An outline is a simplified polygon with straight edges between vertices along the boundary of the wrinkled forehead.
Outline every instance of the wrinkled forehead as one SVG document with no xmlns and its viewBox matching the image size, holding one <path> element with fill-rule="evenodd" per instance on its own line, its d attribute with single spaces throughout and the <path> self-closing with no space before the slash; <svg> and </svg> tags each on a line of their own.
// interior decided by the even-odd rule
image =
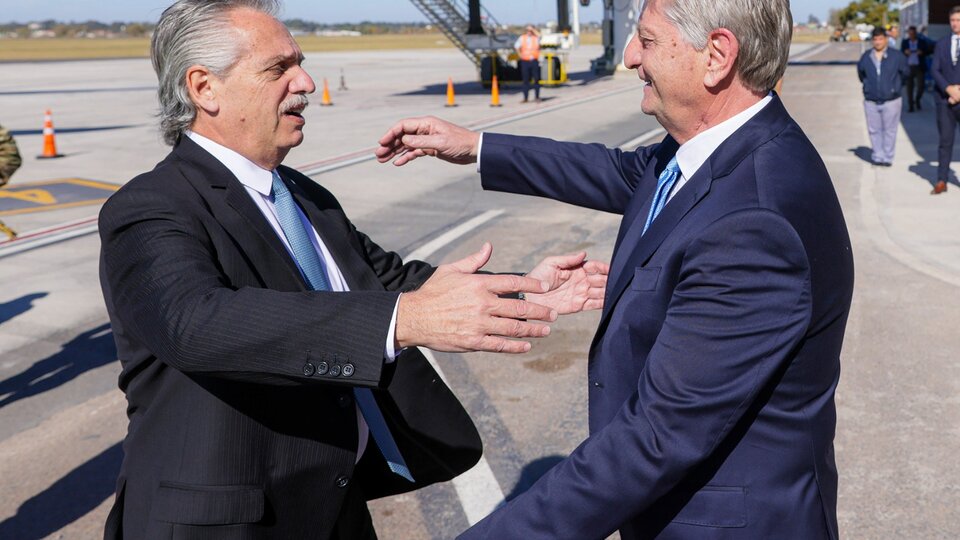
<svg viewBox="0 0 960 540">
<path fill-rule="evenodd" d="M 231 20 L 236 31 L 238 42 L 243 49 L 243 56 L 247 59 L 259 63 L 283 60 L 294 62 L 302 61 L 303 55 L 299 46 L 285 26 L 277 19 L 267 14 L 257 11 L 244 8 L 240 8 L 231 13 Z"/>
</svg>

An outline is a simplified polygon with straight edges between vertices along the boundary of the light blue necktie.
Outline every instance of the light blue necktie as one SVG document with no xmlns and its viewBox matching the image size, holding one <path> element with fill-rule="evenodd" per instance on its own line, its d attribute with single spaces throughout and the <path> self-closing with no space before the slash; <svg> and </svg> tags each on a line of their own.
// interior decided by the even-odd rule
<svg viewBox="0 0 960 540">
<path fill-rule="evenodd" d="M 673 157 L 659 176 L 657 187 L 643 231 L 645 233 L 662 210 L 666 204 L 669 194 L 679 177 L 679 168 L 676 157 Z"/>
<path fill-rule="evenodd" d="M 272 193 L 279 223 L 304 276 L 313 290 L 322 291 L 332 290 L 328 281 L 323 263 L 312 243 L 290 192 L 279 177 L 278 173 L 273 171 Z M 411 482 L 414 480 L 402 457 L 371 391 L 366 388 L 355 388 L 354 392 L 356 401 L 376 443 L 392 471 Z"/>
</svg>

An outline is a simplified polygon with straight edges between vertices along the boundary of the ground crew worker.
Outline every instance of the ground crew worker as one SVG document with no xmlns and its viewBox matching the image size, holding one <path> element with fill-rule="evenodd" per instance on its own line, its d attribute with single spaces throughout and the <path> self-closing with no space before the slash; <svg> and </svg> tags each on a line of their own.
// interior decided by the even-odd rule
<svg viewBox="0 0 960 540">
<path fill-rule="evenodd" d="M 531 79 L 534 87 L 536 101 L 540 103 L 540 71 L 539 58 L 540 52 L 539 33 L 533 25 L 527 25 L 524 33 L 515 42 L 514 47 L 517 51 L 519 56 L 519 66 L 523 83 L 523 103 L 528 102 Z"/>
<path fill-rule="evenodd" d="M 12 176 L 15 171 L 20 167 L 22 160 L 15 141 L 7 129 L 0 125 L 0 187 L 4 186 Z M 16 232 L 0 221 L 0 231 L 6 234 L 11 241 L 17 236 Z"/>
</svg>

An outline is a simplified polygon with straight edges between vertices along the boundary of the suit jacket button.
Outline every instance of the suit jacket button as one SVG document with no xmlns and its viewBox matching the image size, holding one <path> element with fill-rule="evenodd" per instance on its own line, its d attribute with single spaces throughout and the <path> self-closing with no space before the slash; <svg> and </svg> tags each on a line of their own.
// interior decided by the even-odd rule
<svg viewBox="0 0 960 540">
<path fill-rule="evenodd" d="M 311 363 L 308 362 L 304 364 L 303 369 L 303 374 L 308 377 L 312 376 L 316 371 L 315 366 Z"/>
<path fill-rule="evenodd" d="M 333 377 L 338 377 L 341 373 L 341 366 L 339 365 L 335 365 L 331 367 L 329 371 L 329 375 Z"/>
<path fill-rule="evenodd" d="M 343 394 L 338 397 L 338 404 L 341 408 L 345 408 L 349 407 L 352 403 L 352 398 L 347 394 Z"/>
<path fill-rule="evenodd" d="M 346 476 L 342 475 L 336 478 L 336 486 L 339 488 L 346 488 L 349 484 L 350 479 Z"/>
<path fill-rule="evenodd" d="M 347 363 L 342 366 L 342 375 L 345 377 L 350 377 L 354 374 L 355 370 L 355 368 L 352 363 Z"/>
<path fill-rule="evenodd" d="M 326 375 L 329 370 L 328 362 L 322 361 L 318 363 L 317 368 L 317 374 L 320 375 Z"/>
</svg>

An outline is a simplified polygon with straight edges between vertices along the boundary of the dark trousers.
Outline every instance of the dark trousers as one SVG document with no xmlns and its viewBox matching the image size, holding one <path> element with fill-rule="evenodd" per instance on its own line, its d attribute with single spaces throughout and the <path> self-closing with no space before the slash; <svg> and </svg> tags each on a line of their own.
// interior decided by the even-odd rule
<svg viewBox="0 0 960 540">
<path fill-rule="evenodd" d="M 937 178 L 938 181 L 948 181 L 951 161 L 953 152 L 953 147 L 958 124 L 960 121 L 960 105 L 950 106 L 945 98 L 938 95 L 936 100 L 937 112 L 937 125 L 939 133 L 938 161 Z"/>
<path fill-rule="evenodd" d="M 535 96 L 538 100 L 540 96 L 540 66 L 538 60 L 520 60 L 519 64 L 523 83 L 523 91 L 524 101 L 527 101 L 530 88 L 531 82 L 535 91 Z"/>
<path fill-rule="evenodd" d="M 925 89 L 925 74 L 921 65 L 910 66 L 910 73 L 906 81 L 906 87 L 908 106 L 911 111 L 915 108 L 919 109 L 921 100 Z"/>
</svg>

